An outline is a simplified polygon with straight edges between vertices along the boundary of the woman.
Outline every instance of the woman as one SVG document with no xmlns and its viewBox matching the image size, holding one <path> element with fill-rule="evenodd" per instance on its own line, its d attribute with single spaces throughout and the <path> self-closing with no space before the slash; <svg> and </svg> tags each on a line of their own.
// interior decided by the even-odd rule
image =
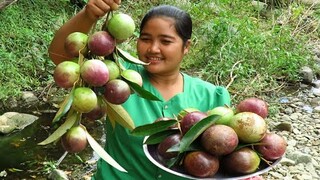
<svg viewBox="0 0 320 180">
<path fill-rule="evenodd" d="M 126 67 L 139 71 L 143 78 L 143 88 L 157 96 L 162 101 L 150 101 L 133 94 L 130 97 L 123 105 L 134 121 L 136 126 L 151 123 L 156 119 L 160 117 L 173 117 L 178 114 L 181 110 L 192 107 L 204 112 L 215 107 L 225 105 L 230 105 L 230 95 L 226 89 L 192 77 L 180 72 L 180 66 L 184 55 L 188 53 L 191 44 L 192 22 L 189 14 L 173 6 L 160 6 L 152 9 L 146 14 L 141 23 L 140 30 L 140 35 L 137 41 L 137 50 L 139 59 L 150 64 L 144 67 L 134 64 L 130 64 Z M 140 179 L 182 179 L 184 178 L 169 174 L 152 164 L 143 153 L 143 137 L 132 136 L 128 130 L 117 124 L 114 130 L 107 120 L 106 127 L 106 143 L 105 150 L 129 173 L 123 173 L 112 167 L 102 160 L 98 161 L 97 171 L 93 178 L 97 180 L 104 179 Z M 75 31 L 88 32 L 97 20 L 108 12 L 111 8 L 120 3 L 119 1 L 114 1 L 90 0 L 85 8 L 59 29 L 54 38 L 49 49 L 50 56 L 56 64 L 64 60 L 70 59 L 63 48 L 63 43 L 67 35 Z"/>
</svg>

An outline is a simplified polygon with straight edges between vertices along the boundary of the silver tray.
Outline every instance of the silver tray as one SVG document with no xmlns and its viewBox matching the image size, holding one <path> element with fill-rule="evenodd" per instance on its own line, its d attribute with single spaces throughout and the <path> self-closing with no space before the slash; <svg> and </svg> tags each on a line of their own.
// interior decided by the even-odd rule
<svg viewBox="0 0 320 180">
<path fill-rule="evenodd" d="M 282 158 L 280 158 L 275 161 L 273 161 L 271 165 L 269 165 L 263 161 L 261 161 L 258 170 L 255 172 L 250 174 L 234 176 L 219 171 L 212 177 L 204 178 L 200 178 L 188 175 L 182 168 L 175 168 L 175 170 L 170 169 L 164 165 L 160 163 L 161 161 L 159 158 L 157 151 L 157 145 L 150 145 L 144 144 L 143 147 L 144 152 L 148 159 L 155 165 L 165 171 L 174 175 L 190 179 L 195 179 L 200 180 L 198 179 L 215 180 L 228 180 L 243 179 L 252 177 L 266 173 L 279 163 Z M 147 138 L 146 136 L 145 141 Z"/>
</svg>

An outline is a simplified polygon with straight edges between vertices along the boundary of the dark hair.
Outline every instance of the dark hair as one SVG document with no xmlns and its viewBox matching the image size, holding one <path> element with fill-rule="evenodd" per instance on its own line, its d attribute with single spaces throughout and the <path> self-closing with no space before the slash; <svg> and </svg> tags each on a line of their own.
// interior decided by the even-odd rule
<svg viewBox="0 0 320 180">
<path fill-rule="evenodd" d="M 141 32 L 148 20 L 152 19 L 154 17 L 162 17 L 160 16 L 172 18 L 175 20 L 175 28 L 179 37 L 183 40 L 184 44 L 185 44 L 187 40 L 191 39 L 192 31 L 192 21 L 190 15 L 186 12 L 174 6 L 166 5 L 160 5 L 149 10 L 142 20 L 140 26 L 140 32 Z"/>
</svg>

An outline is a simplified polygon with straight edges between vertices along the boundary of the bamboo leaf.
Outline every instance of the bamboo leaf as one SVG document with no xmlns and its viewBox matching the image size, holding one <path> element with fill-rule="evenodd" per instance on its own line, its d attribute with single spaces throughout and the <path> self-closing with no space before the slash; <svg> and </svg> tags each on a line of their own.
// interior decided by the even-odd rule
<svg viewBox="0 0 320 180">
<path fill-rule="evenodd" d="M 122 76 L 123 79 L 128 83 L 131 88 L 137 95 L 141 97 L 149 100 L 159 101 L 161 100 L 150 92 L 144 89 L 139 85 L 138 84 L 131 81 Z"/>
<path fill-rule="evenodd" d="M 53 119 L 53 123 L 58 122 L 61 118 L 62 117 L 69 111 L 73 101 L 74 95 L 74 89 L 73 87 L 69 95 L 66 97 L 61 105 L 61 106 Z"/>
<path fill-rule="evenodd" d="M 43 141 L 37 144 L 40 145 L 46 145 L 55 141 L 61 137 L 61 136 L 67 132 L 67 130 L 71 128 L 75 123 L 78 118 L 80 118 L 80 116 L 81 114 L 74 111 L 69 111 L 68 115 L 65 122 L 57 129 L 47 138 Z"/>
<path fill-rule="evenodd" d="M 171 129 L 163 131 L 162 131 L 154 134 L 148 137 L 144 143 L 149 145 L 156 144 L 160 143 L 161 142 L 167 137 L 173 134 L 179 133 L 179 130 L 177 129 Z"/>
<path fill-rule="evenodd" d="M 168 120 L 164 121 L 159 121 L 152 123 L 136 127 L 136 128 L 131 131 L 132 136 L 133 135 L 140 136 L 149 136 L 156 133 L 166 130 L 171 126 L 178 122 L 176 121 L 178 120 Z"/>
<path fill-rule="evenodd" d="M 198 122 L 192 126 L 182 138 L 179 147 L 179 152 L 181 153 L 186 151 L 189 147 L 192 142 L 196 139 L 209 127 L 214 124 L 216 120 L 217 120 L 222 116 L 216 115 L 211 115 L 207 117 Z"/>
<path fill-rule="evenodd" d="M 112 123 L 112 121 L 114 121 L 118 123 L 122 126 L 129 129 L 130 130 L 134 129 L 135 127 L 134 123 L 132 119 L 128 113 L 121 105 L 117 105 L 109 103 L 110 102 L 105 101 L 107 105 L 107 114 Z"/>
<path fill-rule="evenodd" d="M 97 143 L 93 137 L 86 131 L 87 133 L 87 139 L 91 147 L 98 155 L 100 157 L 104 160 L 109 164 L 120 171 L 125 172 L 127 172 L 124 168 L 119 165 L 107 152 L 101 147 L 99 143 Z"/>
<path fill-rule="evenodd" d="M 127 52 L 123 50 L 119 49 L 121 48 L 116 47 L 116 49 L 120 56 L 126 60 L 127 61 L 129 61 L 136 64 L 147 65 L 149 65 L 149 63 L 146 63 L 138 59 L 131 55 Z"/>
</svg>

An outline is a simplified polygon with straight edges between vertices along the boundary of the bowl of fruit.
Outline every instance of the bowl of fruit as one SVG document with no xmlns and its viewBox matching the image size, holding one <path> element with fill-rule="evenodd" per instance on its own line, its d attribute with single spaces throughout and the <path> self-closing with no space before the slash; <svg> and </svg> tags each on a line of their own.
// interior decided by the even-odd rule
<svg viewBox="0 0 320 180">
<path fill-rule="evenodd" d="M 158 119 L 153 123 L 137 127 L 133 130 L 133 134 L 141 135 L 145 135 L 143 149 L 146 156 L 154 165 L 169 173 L 182 177 L 192 179 L 248 179 L 265 173 L 269 171 L 280 162 L 285 153 L 287 145 L 285 138 L 275 132 L 270 131 L 265 120 L 267 113 L 267 107 L 265 102 L 260 99 L 253 98 L 243 100 L 234 108 L 225 106 L 221 107 L 216 107 L 211 110 L 206 112 L 202 112 L 195 109 L 191 111 L 186 111 L 176 116 L 178 118 L 164 118 Z M 264 111 L 261 115 L 261 107 Z M 260 111 L 256 111 L 259 107 Z"/>
</svg>

